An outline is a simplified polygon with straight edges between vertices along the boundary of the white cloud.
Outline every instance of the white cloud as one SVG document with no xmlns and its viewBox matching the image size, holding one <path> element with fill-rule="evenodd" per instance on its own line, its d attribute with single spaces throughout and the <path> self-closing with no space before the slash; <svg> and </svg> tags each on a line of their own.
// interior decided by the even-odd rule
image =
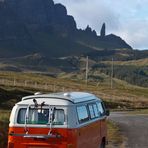
<svg viewBox="0 0 148 148">
<path fill-rule="evenodd" d="M 124 39 L 131 45 L 134 47 L 132 48 L 143 49 L 148 49 L 148 26 L 147 28 L 148 24 L 148 20 L 133 20 L 130 22 L 125 22 L 121 28 L 122 29 L 116 32 L 115 33 L 119 35 Z"/>
</svg>

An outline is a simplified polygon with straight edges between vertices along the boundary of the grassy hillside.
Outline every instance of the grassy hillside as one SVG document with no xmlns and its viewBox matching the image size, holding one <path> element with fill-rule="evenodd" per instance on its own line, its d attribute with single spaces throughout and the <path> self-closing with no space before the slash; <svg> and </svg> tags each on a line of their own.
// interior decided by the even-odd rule
<svg viewBox="0 0 148 148">
<path fill-rule="evenodd" d="M 72 91 L 84 91 L 93 93 L 104 100 L 109 108 L 122 108 L 126 109 L 131 108 L 146 108 L 148 105 L 148 93 L 147 95 L 148 88 L 141 87 L 132 85 L 122 80 L 121 80 L 114 78 L 113 81 L 113 88 L 111 89 L 110 77 L 108 75 L 102 74 L 99 75 L 98 81 L 94 81 L 90 79 L 89 78 L 88 85 L 86 85 L 85 80 L 85 72 L 83 71 L 82 70 L 81 74 L 72 74 L 72 73 L 68 75 L 64 73 L 60 75 L 58 76 L 60 77 L 52 77 L 44 75 L 37 74 L 6 72 L 0 72 L 0 84 L 2 89 L 0 90 L 2 95 L 1 99 L 0 97 L 2 107 L 3 106 L 7 108 L 9 103 L 12 105 L 17 101 L 23 96 L 33 93 L 37 91 L 46 92 Z M 3 95 L 6 94 L 8 95 Z"/>
<path fill-rule="evenodd" d="M 106 61 L 98 62 L 92 66 L 91 71 L 96 72 L 94 71 L 98 71 L 100 73 L 105 73 L 107 75 L 111 76 L 111 72 L 113 75 L 113 77 L 127 82 L 131 84 L 139 86 L 148 87 L 148 63 L 147 65 L 148 58 L 144 58 L 146 59 L 137 60 L 123 61 Z"/>
<path fill-rule="evenodd" d="M 140 66 L 148 66 L 148 58 L 144 58 L 144 59 L 135 60 L 125 61 L 114 61 L 114 65 L 127 65 Z M 103 61 L 105 62 L 101 62 L 107 64 L 111 64 L 111 61 Z"/>
<path fill-rule="evenodd" d="M 74 74 L 73 73 L 81 77 L 81 73 L 85 73 L 84 72 L 86 65 L 86 56 L 72 56 L 56 58 L 48 58 L 41 54 L 35 53 L 36 54 L 28 55 L 26 56 L 8 59 L 0 59 L 0 70 L 3 71 L 9 71 L 24 72 L 29 71 L 42 73 L 46 73 L 54 75 L 61 75 L 63 72 L 69 75 Z M 108 58 L 110 60 L 104 61 L 102 56 L 102 60 L 100 59 L 101 57 L 95 58 L 89 57 L 89 77 L 92 81 L 96 81 L 103 79 L 98 75 L 103 74 L 110 76 L 112 71 L 111 68 L 113 63 L 113 77 L 127 82 L 131 84 L 139 86 L 148 87 L 148 58 L 141 59 L 137 60 L 119 61 L 118 62 L 115 58 L 113 62 L 111 60 L 111 54 Z"/>
</svg>

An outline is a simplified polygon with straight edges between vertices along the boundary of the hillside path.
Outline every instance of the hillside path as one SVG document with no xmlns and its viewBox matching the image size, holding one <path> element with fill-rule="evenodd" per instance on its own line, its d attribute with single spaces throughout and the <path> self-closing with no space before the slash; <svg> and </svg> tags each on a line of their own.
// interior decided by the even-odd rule
<svg viewBox="0 0 148 148">
<path fill-rule="evenodd" d="M 124 112 L 113 112 L 115 113 L 111 113 L 110 117 L 108 118 L 118 124 L 121 131 L 127 140 L 126 140 L 124 148 L 148 148 L 148 115 L 134 115 L 128 114 Z"/>
</svg>

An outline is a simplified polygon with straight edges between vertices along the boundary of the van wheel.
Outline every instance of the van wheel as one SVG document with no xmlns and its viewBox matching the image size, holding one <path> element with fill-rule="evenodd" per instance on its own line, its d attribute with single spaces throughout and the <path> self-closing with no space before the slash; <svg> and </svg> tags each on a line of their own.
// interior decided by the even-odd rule
<svg viewBox="0 0 148 148">
<path fill-rule="evenodd" d="M 100 146 L 100 148 L 105 148 L 105 141 L 103 139 Z"/>
</svg>

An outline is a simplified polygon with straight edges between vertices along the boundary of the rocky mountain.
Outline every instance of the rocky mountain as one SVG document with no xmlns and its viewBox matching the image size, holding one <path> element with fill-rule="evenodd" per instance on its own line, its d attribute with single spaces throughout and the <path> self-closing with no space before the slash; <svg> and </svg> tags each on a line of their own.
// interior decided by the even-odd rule
<svg viewBox="0 0 148 148">
<path fill-rule="evenodd" d="M 73 17 L 67 14 L 67 10 L 63 5 L 54 3 L 53 0 L 1 0 L 0 3 L 0 50 L 1 52 L 0 57 L 10 58 L 11 57 L 25 56 L 29 54 L 40 53 L 49 57 L 57 57 L 73 55 L 80 55 L 84 53 L 90 52 L 93 50 L 98 50 L 106 48 L 112 49 L 121 48 L 126 48 L 131 49 L 131 47 L 124 41 L 120 38 L 114 35 L 105 35 L 105 24 L 103 24 L 101 36 L 97 35 L 95 31 L 88 26 L 85 30 L 77 30 L 76 23 Z"/>
<path fill-rule="evenodd" d="M 49 47 L 46 46 L 48 45 L 43 45 L 42 41 L 40 41 L 41 45 L 38 44 L 38 38 L 41 40 L 44 38 L 50 41 L 50 37 L 54 38 L 54 34 L 63 35 L 69 33 L 71 33 L 76 30 L 76 24 L 73 17 L 68 15 L 67 16 L 67 11 L 65 7 L 60 4 L 56 4 L 51 0 L 4 0 L 0 2 L 0 46 L 1 52 L 0 57 L 11 57 L 29 54 L 36 52 L 41 52 L 41 50 L 46 50 L 47 47 L 48 51 L 52 50 L 54 50 Z"/>
</svg>

